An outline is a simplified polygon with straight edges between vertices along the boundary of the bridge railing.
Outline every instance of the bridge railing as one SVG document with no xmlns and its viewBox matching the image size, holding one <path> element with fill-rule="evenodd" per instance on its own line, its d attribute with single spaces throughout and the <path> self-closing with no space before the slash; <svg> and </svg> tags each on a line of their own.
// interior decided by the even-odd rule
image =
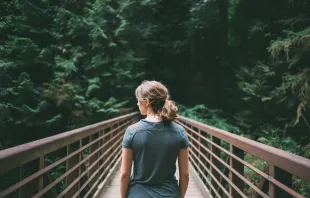
<svg viewBox="0 0 310 198">
<path fill-rule="evenodd" d="M 104 185 L 111 174 L 111 170 L 120 161 L 121 151 L 121 142 L 123 134 L 128 125 L 137 121 L 137 113 L 131 113 L 119 117 L 74 130 L 50 137 L 0 151 L 0 178 L 1 184 L 0 197 L 10 197 L 27 198 L 32 197 L 36 198 L 40 197 L 55 198 L 65 197 L 69 198 L 80 197 L 93 197 L 101 193 L 98 187 Z"/>
<path fill-rule="evenodd" d="M 310 197 L 310 194 L 303 195 L 293 186 L 293 182 L 297 179 L 302 180 L 309 188 L 310 180 L 310 160 L 284 151 L 228 132 L 218 129 L 184 117 L 180 116 L 179 122 L 187 131 L 191 142 L 190 151 L 190 160 L 192 165 L 198 174 L 201 181 L 204 185 L 203 187 L 211 193 L 213 197 L 227 197 L 231 198 L 262 197 L 280 198 L 297 197 Z M 265 168 L 259 168 L 255 166 L 250 159 L 255 158 L 263 163 Z M 250 181 L 251 179 L 244 174 L 251 172 L 252 176 L 258 178 L 259 182 Z M 310 193 L 310 189 L 307 190 Z"/>
</svg>

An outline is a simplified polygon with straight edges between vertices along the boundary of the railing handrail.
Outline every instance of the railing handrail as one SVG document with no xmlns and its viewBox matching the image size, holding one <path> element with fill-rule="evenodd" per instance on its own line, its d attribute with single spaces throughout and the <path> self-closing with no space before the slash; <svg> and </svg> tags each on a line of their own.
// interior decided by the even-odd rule
<svg viewBox="0 0 310 198">
<path fill-rule="evenodd" d="M 72 130 L 56 135 L 31 142 L 27 143 L 0 151 L 0 174 L 1 174 L 19 166 L 22 164 L 26 163 L 38 158 L 43 155 L 50 153 L 56 150 L 65 146 L 99 131 L 101 128 L 105 128 L 109 125 L 112 125 L 117 122 L 133 116 L 139 113 L 137 111 L 132 113 L 128 114 L 97 123 L 80 128 Z M 7 166 L 8 162 L 10 162 L 10 166 Z"/>
<path fill-rule="evenodd" d="M 188 123 L 194 127 L 211 135 L 224 141 L 237 147 L 250 154 L 254 155 L 275 165 L 295 175 L 308 181 L 310 181 L 310 160 L 306 158 L 284 151 L 258 142 L 235 134 L 213 127 L 196 121 L 183 116 L 179 116 L 178 119 L 187 123 Z"/>
<path fill-rule="evenodd" d="M 76 197 L 82 190 L 87 188 L 87 195 L 94 193 L 102 179 L 107 180 L 107 174 L 111 167 L 117 164 L 121 155 L 120 144 L 121 138 L 125 131 L 126 126 L 137 121 L 137 111 L 129 114 L 49 137 L 0 151 L 0 174 L 8 172 L 18 167 L 20 180 L 3 191 L 0 191 L 0 198 L 18 190 L 22 193 L 35 194 L 35 198 L 41 196 L 56 186 L 56 184 L 65 179 L 68 186 L 61 192 L 60 197 L 64 195 L 71 197 Z M 279 189 L 295 197 L 304 197 L 294 190 L 292 184 L 292 175 L 310 181 L 310 160 L 305 158 L 258 142 L 199 122 L 179 115 L 177 123 L 182 125 L 186 130 L 192 142 L 190 149 L 190 160 L 198 172 L 200 179 L 207 181 L 211 191 L 216 195 L 220 197 L 224 193 L 229 197 L 240 197 L 247 198 L 243 191 L 245 183 L 262 197 L 281 197 L 278 191 L 275 194 L 275 189 Z M 244 172 L 246 166 L 267 181 L 269 185 L 269 192 L 267 193 L 265 187 L 257 187 L 253 184 L 245 177 Z M 49 185 L 45 187 L 45 177 L 49 174 L 48 172 L 63 162 L 66 162 L 66 172 L 52 182 L 48 179 Z M 245 160 L 245 153 L 258 157 L 267 162 L 269 170 L 264 173 Z M 66 156 L 50 164 L 44 164 L 45 157 L 52 152 L 57 151 L 65 151 L 62 149 L 67 149 Z M 27 172 L 30 165 L 37 170 L 31 175 L 23 174 L 31 172 Z M 228 171 L 222 172 L 219 167 L 223 164 Z M 28 184 L 34 190 L 39 190 L 28 193 Z M 226 152 L 228 161 L 220 157 Z M 223 147 L 222 142 L 227 142 L 229 149 Z M 87 180 L 80 181 L 79 178 L 86 176 Z M 31 182 L 38 182 L 36 186 L 31 186 Z M 225 185 L 229 185 L 229 193 L 225 186 Z M 37 167 L 32 166 L 34 161 Z M 111 156 L 115 157 L 110 161 Z M 85 157 L 83 151 L 87 153 Z M 99 195 L 102 189 L 97 194 Z"/>
</svg>

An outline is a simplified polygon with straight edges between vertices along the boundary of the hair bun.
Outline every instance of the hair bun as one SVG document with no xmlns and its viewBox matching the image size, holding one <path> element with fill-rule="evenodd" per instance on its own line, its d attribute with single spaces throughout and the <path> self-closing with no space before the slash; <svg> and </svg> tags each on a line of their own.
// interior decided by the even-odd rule
<svg viewBox="0 0 310 198">
<path fill-rule="evenodd" d="M 178 108 L 172 100 L 166 100 L 165 105 L 164 105 L 160 114 L 161 117 L 164 122 L 166 122 L 173 121 L 177 119 Z"/>
</svg>

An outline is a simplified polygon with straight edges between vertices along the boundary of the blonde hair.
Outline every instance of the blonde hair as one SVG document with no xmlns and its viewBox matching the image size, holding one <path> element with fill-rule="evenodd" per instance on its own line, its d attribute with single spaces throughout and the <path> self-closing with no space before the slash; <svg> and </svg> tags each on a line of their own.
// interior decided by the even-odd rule
<svg viewBox="0 0 310 198">
<path fill-rule="evenodd" d="M 152 109 L 153 113 L 158 114 L 161 118 L 163 122 L 168 122 L 176 120 L 177 118 L 178 109 L 174 101 L 168 99 L 170 98 L 168 89 L 161 83 L 156 81 L 143 81 L 141 85 L 137 87 L 136 91 L 135 92 L 137 100 L 142 104 L 145 104 L 147 98 L 148 100 L 149 98 L 150 105 Z"/>
</svg>

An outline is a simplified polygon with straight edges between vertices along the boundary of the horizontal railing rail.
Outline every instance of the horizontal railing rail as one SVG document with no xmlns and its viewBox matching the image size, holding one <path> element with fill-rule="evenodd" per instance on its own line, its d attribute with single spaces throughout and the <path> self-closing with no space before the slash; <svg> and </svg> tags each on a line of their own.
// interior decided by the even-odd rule
<svg viewBox="0 0 310 198">
<path fill-rule="evenodd" d="M 298 198 L 310 196 L 309 194 L 305 195 L 293 186 L 293 179 L 301 179 L 306 184 L 310 184 L 310 160 L 264 144 L 218 129 L 179 115 L 178 123 L 182 125 L 187 131 L 191 142 L 190 151 L 190 160 L 192 164 L 202 180 L 208 188 L 214 197 L 228 197 L 232 198 L 247 197 L 268 197 L 275 198 L 298 197 Z M 249 172 L 269 183 L 263 188 L 258 185 L 245 175 L 245 171 Z M 250 156 L 253 156 L 267 166 L 262 170 L 256 167 L 248 160 L 245 158 Z"/>
<path fill-rule="evenodd" d="M 121 142 L 125 129 L 130 125 L 138 120 L 138 113 L 134 112 L 102 122 L 15 147 L 0 151 L 0 175 L 1 183 L 0 198 L 5 197 L 35 197 L 58 198 L 65 197 L 69 198 L 84 197 L 100 197 L 109 177 L 120 162 L 121 152 Z M 186 129 L 191 142 L 190 151 L 190 161 L 200 181 L 211 193 L 213 197 L 227 197 L 231 198 L 262 197 L 266 198 L 309 197 L 305 189 L 302 193 L 294 184 L 297 179 L 310 187 L 310 160 L 216 128 L 201 123 L 179 115 L 178 123 Z M 264 167 L 259 167 L 250 160 L 254 158 L 261 162 Z M 256 182 L 246 173 L 250 173 L 261 180 Z"/>
<path fill-rule="evenodd" d="M 53 136 L 4 150 L 0 151 L 0 177 L 1 183 L 0 198 L 5 197 L 16 197 L 20 198 L 25 197 L 32 197 L 36 198 L 43 197 L 68 197 L 68 198 L 93 196 L 99 191 L 98 186 L 105 181 L 112 167 L 119 161 L 121 154 L 121 142 L 125 129 L 131 124 L 137 121 L 138 113 L 134 112 L 129 114 L 91 125 Z"/>
</svg>

